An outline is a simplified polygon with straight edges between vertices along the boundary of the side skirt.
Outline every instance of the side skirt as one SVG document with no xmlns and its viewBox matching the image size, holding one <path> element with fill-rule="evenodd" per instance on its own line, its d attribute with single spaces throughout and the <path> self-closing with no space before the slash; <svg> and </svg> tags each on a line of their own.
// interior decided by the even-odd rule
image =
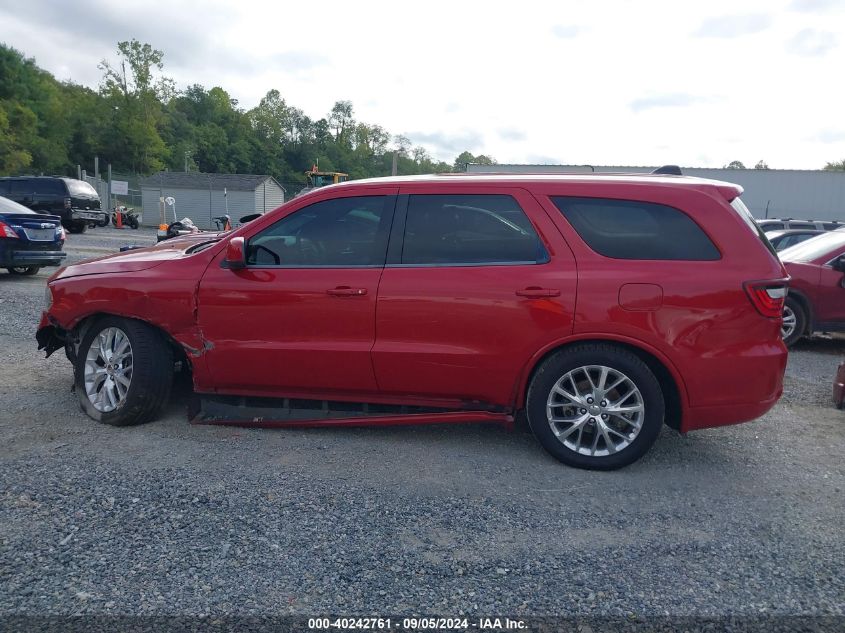
<svg viewBox="0 0 845 633">
<path fill-rule="evenodd" d="M 467 423 L 495 423 L 509 429 L 514 428 L 514 417 L 507 412 L 476 410 L 454 410 L 428 407 L 293 399 L 255 398 L 196 394 L 189 407 L 189 419 L 192 424 L 230 425 L 262 428 L 293 427 L 348 426 L 354 427 Z"/>
</svg>

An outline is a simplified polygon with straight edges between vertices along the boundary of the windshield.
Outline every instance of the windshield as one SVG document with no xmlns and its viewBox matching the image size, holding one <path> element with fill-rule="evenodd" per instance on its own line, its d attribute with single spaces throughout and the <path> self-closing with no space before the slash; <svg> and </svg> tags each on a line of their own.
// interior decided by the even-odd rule
<svg viewBox="0 0 845 633">
<path fill-rule="evenodd" d="M 777 257 L 776 249 L 772 245 L 764 232 L 764 229 L 760 227 L 754 219 L 751 212 L 738 196 L 730 204 L 731 206 L 759 238 L 771 253 Z"/>
<path fill-rule="evenodd" d="M 824 233 L 782 251 L 780 254 L 781 259 L 785 261 L 792 261 L 805 262 L 812 261 L 830 254 L 832 256 L 837 249 L 845 246 L 845 231 L 839 230 L 831 232 Z"/>
</svg>

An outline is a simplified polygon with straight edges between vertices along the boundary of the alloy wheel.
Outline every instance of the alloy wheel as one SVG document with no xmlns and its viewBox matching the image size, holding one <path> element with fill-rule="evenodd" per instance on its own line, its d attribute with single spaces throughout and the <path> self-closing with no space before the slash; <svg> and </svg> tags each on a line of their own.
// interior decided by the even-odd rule
<svg viewBox="0 0 845 633">
<path fill-rule="evenodd" d="M 783 321 L 781 331 L 782 339 L 787 339 L 794 333 L 797 322 L 797 318 L 792 308 L 787 305 L 784 307 L 783 314 Z"/>
<path fill-rule="evenodd" d="M 118 327 L 110 327 L 101 331 L 92 341 L 87 353 L 84 366 L 84 384 L 87 397 L 95 409 L 104 413 L 114 411 L 125 401 L 131 382 L 133 367 L 133 354 L 131 344 L 126 333 Z"/>
<path fill-rule="evenodd" d="M 582 455 L 598 457 L 610 455 L 625 449 L 636 439 L 642 427 L 645 415 L 644 399 L 638 387 L 627 375 L 610 367 L 599 365 L 589 365 L 576 368 L 563 375 L 552 388 L 547 399 L 546 414 L 549 425 L 557 440 L 567 448 Z"/>
</svg>

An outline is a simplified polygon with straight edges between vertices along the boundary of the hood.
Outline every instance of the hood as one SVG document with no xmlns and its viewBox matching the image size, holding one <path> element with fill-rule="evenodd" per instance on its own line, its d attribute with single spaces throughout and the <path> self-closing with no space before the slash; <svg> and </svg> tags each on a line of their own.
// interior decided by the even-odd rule
<svg viewBox="0 0 845 633">
<path fill-rule="evenodd" d="M 124 273 L 138 272 L 152 268 L 166 262 L 183 258 L 190 255 L 189 251 L 203 241 L 216 241 L 216 235 L 205 233 L 205 240 L 179 238 L 165 241 L 150 247 L 135 249 L 84 261 L 61 268 L 48 280 L 51 281 L 85 275 Z"/>
</svg>

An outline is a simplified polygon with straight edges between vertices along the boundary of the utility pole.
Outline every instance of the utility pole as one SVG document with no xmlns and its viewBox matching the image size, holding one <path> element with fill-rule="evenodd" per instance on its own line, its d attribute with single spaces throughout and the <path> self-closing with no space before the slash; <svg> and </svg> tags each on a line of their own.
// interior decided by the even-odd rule
<svg viewBox="0 0 845 633">
<path fill-rule="evenodd" d="M 188 167 L 188 161 L 189 155 L 190 155 L 188 151 L 185 151 L 184 154 L 185 161 L 184 168 L 185 173 L 189 172 Z"/>
<path fill-rule="evenodd" d="M 107 200 L 108 204 L 108 210 L 110 210 L 114 207 L 112 193 L 111 189 L 112 173 L 112 166 L 110 162 L 108 165 L 108 196 Z"/>
<path fill-rule="evenodd" d="M 398 153 L 399 152 L 395 151 L 393 152 L 391 176 L 396 176 L 398 173 Z"/>
</svg>

